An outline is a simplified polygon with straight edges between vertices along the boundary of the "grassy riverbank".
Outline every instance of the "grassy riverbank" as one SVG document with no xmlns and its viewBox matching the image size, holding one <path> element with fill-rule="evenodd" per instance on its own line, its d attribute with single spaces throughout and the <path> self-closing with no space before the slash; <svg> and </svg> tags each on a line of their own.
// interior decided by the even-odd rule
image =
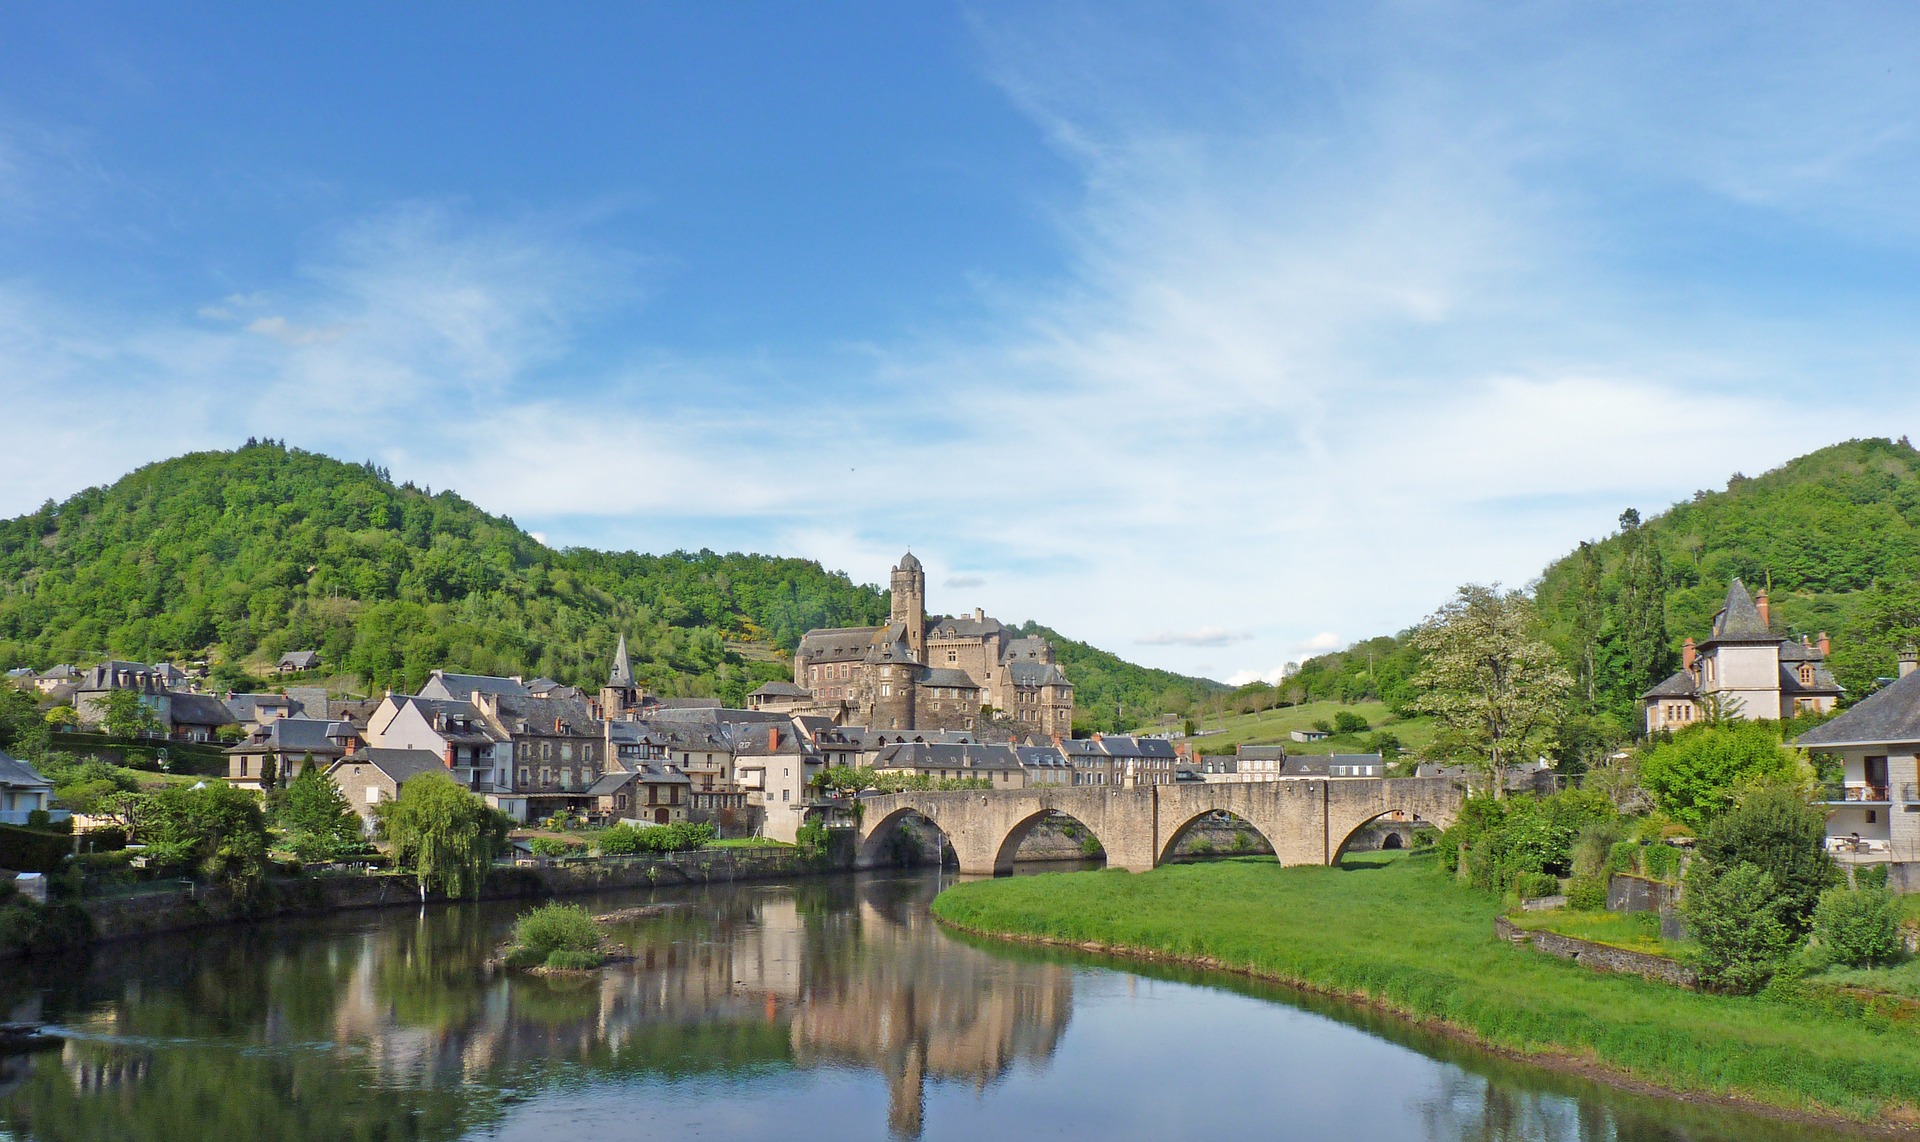
<svg viewBox="0 0 1920 1142">
<path fill-rule="evenodd" d="M 932 908 L 942 920 L 972 931 L 1110 948 L 1219 966 L 1370 1001 L 1424 1022 L 1446 1025 L 1497 1048 L 1549 1062 L 1593 1067 L 1658 1087 L 1755 1101 L 1782 1108 L 1920 1127 L 1920 1033 L 1810 991 L 1739 998 L 1698 994 L 1626 976 L 1604 975 L 1494 939 L 1490 930 L 1499 902 L 1437 876 L 1429 857 L 1361 856 L 1344 868 L 1281 868 L 1269 861 L 1245 860 L 1165 867 L 1140 876 L 1108 871 L 969 882 L 942 893 Z"/>
</svg>

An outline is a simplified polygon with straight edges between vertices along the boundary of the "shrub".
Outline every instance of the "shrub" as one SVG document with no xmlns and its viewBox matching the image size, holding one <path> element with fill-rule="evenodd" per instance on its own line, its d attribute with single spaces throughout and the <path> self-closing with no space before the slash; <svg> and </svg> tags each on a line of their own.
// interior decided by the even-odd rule
<svg viewBox="0 0 1920 1142">
<path fill-rule="evenodd" d="M 827 831 L 825 827 L 817 823 L 810 823 L 800 827 L 796 833 L 796 841 L 800 846 L 808 848 L 821 848 L 827 843 Z"/>
<path fill-rule="evenodd" d="M 1698 861 L 1689 876 L 1684 908 L 1688 928 L 1698 946 L 1693 958 L 1703 981 L 1720 990 L 1735 993 L 1750 993 L 1765 985 L 1787 958 L 1797 940 L 1785 914 L 1788 905 L 1771 873 L 1757 864 L 1742 861 L 1723 872 L 1707 861 Z"/>
<path fill-rule="evenodd" d="M 514 940 L 516 950 L 525 950 L 543 963 L 554 951 L 597 952 L 601 937 L 599 927 L 583 906 L 556 903 L 548 903 L 522 915 L 515 923 Z"/>
<path fill-rule="evenodd" d="M 60 902 L 39 905 L 23 899 L 14 899 L 0 905 L 0 951 L 31 957 L 68 954 L 84 946 L 91 940 L 93 932 L 91 919 L 85 911 L 75 904 Z"/>
<path fill-rule="evenodd" d="M 1521 899 L 1551 896 L 1559 892 L 1559 879 L 1547 873 L 1523 873 L 1516 879 L 1516 889 Z"/>
<path fill-rule="evenodd" d="M 1333 732 L 1345 735 L 1359 734 L 1368 732 L 1371 727 L 1365 718 L 1351 711 L 1338 711 L 1332 721 Z"/>
<path fill-rule="evenodd" d="M 1779 917 L 1796 937 L 1806 932 L 1821 892 L 1839 882 L 1839 872 L 1825 850 L 1825 815 L 1805 802 L 1798 792 L 1786 786 L 1769 786 L 1752 789 L 1738 804 L 1716 818 L 1700 838 L 1695 866 L 1711 878 L 1725 874 L 1740 863 L 1750 863 L 1769 874 L 1781 898 Z"/>
<path fill-rule="evenodd" d="M 1640 864 L 1641 846 L 1633 841 L 1620 841 L 1610 846 L 1606 867 L 1606 872 L 1634 874 L 1639 871 Z"/>
<path fill-rule="evenodd" d="M 1890 865 L 1881 864 L 1857 867 L 1855 871 L 1854 879 L 1856 886 L 1862 889 L 1887 887 L 1890 869 Z"/>
<path fill-rule="evenodd" d="M 1865 888 L 1856 890 L 1834 887 L 1821 894 L 1813 916 L 1812 933 L 1817 958 L 1825 963 L 1859 967 L 1888 963 L 1898 958 L 1903 950 L 1899 922 L 1899 906 L 1894 896 L 1884 888 Z"/>
<path fill-rule="evenodd" d="M 548 954 L 544 962 L 547 968 L 559 970 L 589 970 L 599 967 L 605 958 L 597 951 L 579 951 L 564 949 L 558 949 Z"/>
<path fill-rule="evenodd" d="M 1677 875 L 1680 865 L 1680 851 L 1672 846 L 1664 844 L 1652 844 L 1645 847 L 1642 853 L 1642 861 L 1647 877 L 1670 882 Z"/>
<path fill-rule="evenodd" d="M 1088 835 L 1081 842 L 1080 848 L 1084 857 L 1091 858 L 1098 857 L 1103 854 L 1103 848 L 1100 842 L 1093 835 Z"/>
<path fill-rule="evenodd" d="M 1568 906 L 1573 909 L 1583 911 L 1603 911 L 1606 906 L 1608 889 L 1606 880 L 1601 877 L 1580 877 L 1572 881 L 1568 889 Z"/>
<path fill-rule="evenodd" d="M 1190 847 L 1190 852 L 1195 855 L 1210 855 L 1214 853 L 1215 847 L 1211 839 L 1203 836 L 1194 840 Z"/>
<path fill-rule="evenodd" d="M 1786 781 L 1794 775 L 1797 762 L 1792 752 L 1782 747 L 1778 728 L 1773 722 L 1741 722 L 1726 726 L 1700 725 L 1685 729 L 1650 752 L 1639 768 L 1639 782 L 1669 816 L 1697 828 L 1731 805 L 1741 782 L 1756 780 Z"/>
<path fill-rule="evenodd" d="M 529 847 L 534 854 L 542 857 L 557 858 L 573 855 L 584 848 L 578 843 L 559 838 L 543 837 L 535 837 L 530 840 Z"/>
<path fill-rule="evenodd" d="M 640 836 L 641 830 L 633 826 L 622 824 L 608 829 L 598 835 L 594 840 L 595 847 L 603 855 L 623 856 L 636 854 L 641 851 Z"/>
</svg>

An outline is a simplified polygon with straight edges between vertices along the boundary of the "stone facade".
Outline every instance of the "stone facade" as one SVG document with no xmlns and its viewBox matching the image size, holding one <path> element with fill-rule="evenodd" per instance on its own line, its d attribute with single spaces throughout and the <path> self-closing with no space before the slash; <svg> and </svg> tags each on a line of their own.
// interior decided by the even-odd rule
<svg viewBox="0 0 1920 1142">
<path fill-rule="evenodd" d="M 1735 577 L 1707 640 L 1697 644 L 1689 637 L 1683 646 L 1682 670 L 1642 695 L 1648 733 L 1688 726 L 1704 718 L 1708 701 L 1721 704 L 1736 716 L 1751 720 L 1782 720 L 1807 712 L 1830 713 L 1842 692 L 1825 663 L 1831 647 L 1826 632 L 1820 632 L 1817 640 L 1803 636 L 1797 640 L 1774 632 L 1768 592 L 1762 590 L 1756 600 Z"/>
<path fill-rule="evenodd" d="M 1578 963 L 1595 971 L 1634 974 L 1655 981 L 1695 990 L 1699 987 L 1698 975 L 1694 970 L 1670 958 L 1627 950 L 1546 931 L 1519 929 L 1501 916 L 1495 920 L 1495 935 L 1516 944 L 1530 945 L 1539 951 Z"/>
<path fill-rule="evenodd" d="M 891 573 L 892 608 L 887 626 L 822 629 L 807 632 L 795 654 L 793 684 L 804 696 L 788 691 L 760 694 L 761 702 L 879 730 L 932 729 L 978 731 L 999 728 L 1016 735 L 1069 736 L 1072 728 L 1073 687 L 1055 661 L 1051 645 L 1043 638 L 1020 636 L 977 608 L 971 616 L 928 616 L 924 569 L 910 552 Z"/>
</svg>

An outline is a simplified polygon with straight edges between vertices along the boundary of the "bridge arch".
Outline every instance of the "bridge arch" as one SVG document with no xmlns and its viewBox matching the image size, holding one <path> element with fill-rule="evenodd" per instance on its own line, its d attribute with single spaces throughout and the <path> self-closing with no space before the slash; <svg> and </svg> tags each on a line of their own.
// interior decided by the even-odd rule
<svg viewBox="0 0 1920 1142">
<path fill-rule="evenodd" d="M 1044 805 L 1012 823 L 996 848 L 993 861 L 994 873 L 999 874 L 1011 872 L 1022 844 L 1038 826 L 1055 816 L 1067 818 L 1100 844 L 1103 861 L 1108 848 L 1106 841 L 1093 826 L 1070 812 Z"/>
<path fill-rule="evenodd" d="M 891 850 L 899 827 L 923 820 L 938 831 L 945 843 L 941 846 L 943 857 L 952 840 L 951 831 L 926 804 L 905 804 L 893 808 L 872 821 L 861 821 L 859 832 L 855 868 L 870 868 L 890 864 L 895 854 Z"/>
<path fill-rule="evenodd" d="M 1155 857 L 1156 865 L 1168 864 L 1175 858 L 1178 847 L 1197 826 L 1218 815 L 1223 815 L 1249 828 L 1261 838 L 1277 858 L 1280 850 L 1268 828 L 1244 813 L 1228 806 L 1203 806 L 1191 811 L 1168 832 Z"/>
<path fill-rule="evenodd" d="M 1387 818 L 1404 819 L 1409 826 L 1429 825 L 1437 829 L 1444 829 L 1451 826 L 1453 819 L 1452 812 L 1434 811 L 1436 816 L 1430 817 L 1411 809 L 1389 808 L 1353 822 L 1331 847 L 1328 864 L 1337 864 L 1342 860 L 1356 836 L 1364 829 L 1378 821 Z M 1389 849 L 1402 848 L 1400 844 L 1382 845 Z"/>
</svg>

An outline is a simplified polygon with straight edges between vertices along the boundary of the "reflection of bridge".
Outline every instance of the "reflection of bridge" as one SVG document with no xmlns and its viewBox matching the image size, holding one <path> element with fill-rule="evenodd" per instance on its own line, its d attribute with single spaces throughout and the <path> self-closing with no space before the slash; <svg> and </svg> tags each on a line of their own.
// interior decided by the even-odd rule
<svg viewBox="0 0 1920 1142">
<path fill-rule="evenodd" d="M 1213 812 L 1226 811 L 1243 819 L 1267 839 L 1282 864 L 1332 864 L 1356 831 L 1367 823 L 1394 812 L 1441 826 L 1450 825 L 1465 795 L 1451 778 L 1352 779 L 1197 784 L 1166 784 L 1138 787 L 1032 787 L 1024 790 L 902 793 L 865 798 L 859 832 L 861 866 L 879 864 L 890 832 L 911 813 L 926 817 L 944 833 L 958 856 L 961 872 L 987 874 L 1010 871 L 1022 839 L 1051 813 L 1063 813 L 1077 820 L 1103 845 L 1109 867 L 1145 872 L 1167 860 L 1186 831 Z"/>
</svg>

